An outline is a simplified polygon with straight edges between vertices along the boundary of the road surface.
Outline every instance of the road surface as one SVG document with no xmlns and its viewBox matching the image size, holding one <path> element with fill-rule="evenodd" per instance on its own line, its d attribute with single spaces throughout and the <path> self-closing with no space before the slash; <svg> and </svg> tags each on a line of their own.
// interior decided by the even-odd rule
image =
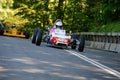
<svg viewBox="0 0 120 80">
<path fill-rule="evenodd" d="M 85 48 L 85 51 L 83 52 L 79 52 L 76 50 L 66 49 L 62 49 L 48 46 L 44 43 L 41 44 L 41 46 L 37 46 L 31 43 L 32 42 L 28 39 L 23 39 L 19 38 L 11 37 L 0 36 L 0 80 L 120 80 L 120 58 L 120 54 L 118 53 L 109 52 L 105 51 L 91 49 Z"/>
</svg>

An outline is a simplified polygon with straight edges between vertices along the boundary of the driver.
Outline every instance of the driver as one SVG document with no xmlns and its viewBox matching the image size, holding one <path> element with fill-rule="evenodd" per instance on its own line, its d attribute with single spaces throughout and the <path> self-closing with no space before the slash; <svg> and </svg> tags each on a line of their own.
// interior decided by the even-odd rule
<svg viewBox="0 0 120 80">
<path fill-rule="evenodd" d="M 50 43 L 50 38 L 53 32 L 54 32 L 59 29 L 62 29 L 62 23 L 61 19 L 57 19 L 54 24 L 52 28 L 49 29 L 49 35 L 47 40 L 49 40 L 46 42 Z"/>
<path fill-rule="evenodd" d="M 55 29 L 57 25 L 58 27 L 61 26 L 62 28 L 62 23 L 61 19 L 57 19 L 54 24 L 53 26 Z"/>
<path fill-rule="evenodd" d="M 62 22 L 57 22 L 56 25 L 56 29 L 62 29 Z"/>
<path fill-rule="evenodd" d="M 56 30 L 54 29 L 62 29 L 62 23 L 61 19 L 57 19 L 54 24 L 53 27 L 49 30 L 49 34 L 50 34 Z"/>
</svg>

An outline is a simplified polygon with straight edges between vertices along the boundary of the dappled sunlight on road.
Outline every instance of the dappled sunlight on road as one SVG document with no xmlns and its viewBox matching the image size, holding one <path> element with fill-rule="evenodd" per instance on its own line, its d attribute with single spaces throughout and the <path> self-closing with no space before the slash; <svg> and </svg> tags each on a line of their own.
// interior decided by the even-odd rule
<svg viewBox="0 0 120 80">
<path fill-rule="evenodd" d="M 90 80 L 96 80 L 96 78 L 94 77 L 89 76 L 88 74 L 91 74 L 89 73 L 85 75 L 81 74 L 83 73 L 87 73 L 85 72 L 90 71 L 92 72 L 91 75 L 94 73 L 95 75 L 99 75 L 103 77 L 108 79 L 112 77 L 105 75 L 103 75 L 104 71 L 93 66 L 89 66 L 75 63 L 68 61 L 59 62 L 58 64 L 58 62 L 54 62 L 45 60 L 37 59 L 29 57 L 25 57 L 11 58 L 1 59 L 5 57 L 0 57 L 0 61 L 4 62 L 6 62 L 2 64 L 4 64 L 8 63 L 8 66 L 0 66 L 0 79 L 7 77 L 8 78 L 20 77 L 25 75 L 28 76 L 33 75 L 37 75 L 39 76 L 37 77 L 42 77 L 38 75 L 48 75 L 49 75 L 56 78 L 56 77 L 61 78 L 76 80 L 88 80 L 88 78 L 85 77 L 89 77 L 89 79 Z M 14 63 L 19 63 L 14 66 L 13 64 L 16 64 Z M 77 73 L 73 72 L 73 69 L 75 72 L 75 69 Z M 33 76 L 30 78 L 34 78 L 34 76 Z M 42 68 L 41 66 L 42 64 Z M 97 74 L 96 72 L 97 70 Z M 10 74 L 7 74 L 8 73 Z"/>
<path fill-rule="evenodd" d="M 73 75 L 69 74 L 61 73 L 54 72 L 50 74 L 53 75 L 60 77 L 63 77 L 70 78 L 74 80 L 87 80 L 85 77 Z"/>
<path fill-rule="evenodd" d="M 12 38 L 13 41 L 10 41 L 11 39 L 10 37 L 10 40 L 7 40 L 5 44 L 3 43 L 1 48 L 0 49 L 1 53 L 0 54 L 0 80 L 118 80 L 117 78 L 112 75 L 109 74 L 103 70 L 77 57 L 71 54 L 70 54 L 63 49 L 56 48 L 52 47 L 49 47 L 43 44 L 41 46 L 37 46 L 29 43 L 28 41 L 24 40 L 20 40 L 16 38 Z M 102 58 L 98 56 L 97 56 L 97 58 Z M 22 45 L 25 44 L 24 46 Z M 15 42 L 16 40 L 16 44 Z M 5 51 L 4 49 L 5 47 Z"/>
<path fill-rule="evenodd" d="M 34 68 L 36 69 L 32 68 L 26 68 L 28 69 L 24 69 L 20 70 L 22 71 L 30 73 L 42 73 L 43 74 L 47 72 L 46 70 L 40 69 Z"/>
<path fill-rule="evenodd" d="M 0 74 L 0 79 L 5 78 L 3 77 L 8 78 L 12 78 L 16 76 L 19 77 L 23 75 L 24 74 L 28 74 L 26 73 L 34 75 L 35 73 L 36 75 L 40 74 L 38 75 L 42 74 L 46 74 L 57 77 L 69 78 L 73 80 L 87 80 L 85 77 L 77 76 L 70 74 L 63 73 L 59 72 L 52 72 L 48 70 L 40 69 L 34 68 L 36 69 L 32 68 L 28 68 L 24 69 L 4 69 L 2 72 L 6 72 L 11 71 L 11 73 L 9 74 L 1 74 L 1 71 L 0 72 L 1 76 Z M 14 72 L 14 73 L 13 74 L 13 72 Z M 21 73 L 21 74 L 20 75 L 20 73 Z"/>
<path fill-rule="evenodd" d="M 80 69 L 82 69 L 94 71 L 104 72 L 104 71 L 94 66 L 87 66 L 79 64 L 68 62 L 62 62 L 68 66 L 71 66 L 71 68 Z"/>
<path fill-rule="evenodd" d="M 20 62 L 26 64 L 31 64 L 31 65 L 36 63 L 32 60 L 32 58 L 23 57 L 21 58 L 14 58 L 10 60 L 13 61 Z"/>
<path fill-rule="evenodd" d="M 2 66 L 0 66 L 0 72 L 4 71 L 8 71 L 8 69 L 7 69 Z"/>
</svg>

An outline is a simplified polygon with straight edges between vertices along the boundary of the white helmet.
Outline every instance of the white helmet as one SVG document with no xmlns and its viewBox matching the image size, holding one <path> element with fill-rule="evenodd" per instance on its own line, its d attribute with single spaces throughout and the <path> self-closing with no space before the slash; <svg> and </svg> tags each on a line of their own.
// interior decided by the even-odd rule
<svg viewBox="0 0 120 80">
<path fill-rule="evenodd" d="M 56 28 L 62 28 L 62 23 L 61 19 L 57 19 L 54 24 L 53 27 Z"/>
<path fill-rule="evenodd" d="M 62 22 L 60 21 L 58 22 L 56 22 L 56 26 L 62 26 Z"/>
</svg>

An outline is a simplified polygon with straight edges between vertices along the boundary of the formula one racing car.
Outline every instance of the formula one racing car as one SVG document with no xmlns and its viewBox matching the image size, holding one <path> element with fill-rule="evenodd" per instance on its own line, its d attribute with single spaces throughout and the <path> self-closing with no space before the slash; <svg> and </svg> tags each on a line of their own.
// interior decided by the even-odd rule
<svg viewBox="0 0 120 80">
<path fill-rule="evenodd" d="M 78 35 L 67 35 L 65 30 L 62 28 L 62 24 L 61 20 L 57 20 L 53 26 L 49 29 L 47 34 L 44 36 L 43 37 L 44 33 L 43 35 L 43 30 L 34 29 L 31 40 L 32 40 L 32 43 L 37 44 L 35 45 L 40 46 L 42 41 L 44 40 L 46 43 L 51 45 L 54 46 L 65 48 L 69 48 L 69 46 L 73 49 L 79 48 L 77 49 L 81 52 L 83 52 L 85 43 L 85 39 L 83 35 L 80 35 L 80 37 L 76 36 Z"/>
</svg>

